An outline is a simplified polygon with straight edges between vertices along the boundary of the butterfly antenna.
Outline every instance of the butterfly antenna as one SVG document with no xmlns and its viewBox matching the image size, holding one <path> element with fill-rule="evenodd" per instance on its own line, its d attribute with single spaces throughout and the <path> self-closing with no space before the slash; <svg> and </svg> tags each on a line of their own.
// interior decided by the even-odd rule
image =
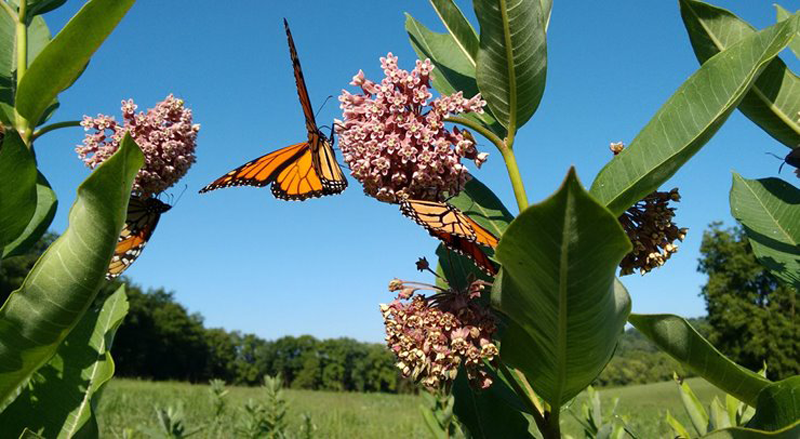
<svg viewBox="0 0 800 439">
<path fill-rule="evenodd" d="M 770 155 L 782 161 L 783 162 L 779 167 L 779 174 L 781 173 L 782 169 L 786 162 L 785 159 L 771 152 L 767 152 L 764 154 Z"/>
<path fill-rule="evenodd" d="M 183 195 L 186 191 L 188 187 L 188 185 L 184 185 L 184 188 L 177 198 L 178 199 L 175 199 L 174 203 L 171 203 L 173 207 L 179 202 Z"/>
<path fill-rule="evenodd" d="M 318 109 L 317 114 L 316 112 L 315 117 L 318 117 L 319 115 L 319 114 L 326 104 L 333 96 L 334 95 L 329 95 L 325 100 L 320 106 Z"/>
</svg>

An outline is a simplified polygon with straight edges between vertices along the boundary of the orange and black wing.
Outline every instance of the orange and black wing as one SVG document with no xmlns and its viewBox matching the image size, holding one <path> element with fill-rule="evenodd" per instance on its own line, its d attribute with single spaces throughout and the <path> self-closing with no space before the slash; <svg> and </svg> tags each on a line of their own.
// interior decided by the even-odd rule
<svg viewBox="0 0 800 439">
<path fill-rule="evenodd" d="M 171 206 L 155 198 L 143 198 L 136 196 L 132 196 L 129 203 L 125 225 L 122 230 L 106 275 L 109 280 L 117 277 L 121 274 L 139 257 L 159 222 L 161 214 L 169 210 Z"/>
<path fill-rule="evenodd" d="M 309 151 L 308 143 L 304 142 L 286 147 L 260 157 L 245 164 L 229 172 L 203 188 L 198 192 L 203 193 L 221 188 L 233 186 L 247 186 L 262 187 L 275 182 L 277 178 L 283 170 L 297 159 Z"/>
<path fill-rule="evenodd" d="M 497 272 L 497 268 L 481 248 L 483 246 L 494 249 L 498 242 L 497 238 L 462 212 L 450 204 L 420 200 L 407 199 L 400 202 L 400 208 L 402 213 L 424 227 L 430 234 L 443 242 L 448 248 L 473 260 L 477 266 L 493 277 Z"/>
<path fill-rule="evenodd" d="M 429 230 L 432 236 L 437 238 L 444 243 L 447 248 L 472 260 L 478 268 L 490 276 L 494 277 L 497 273 L 497 268 L 496 266 L 478 244 L 456 235 Z"/>
<path fill-rule="evenodd" d="M 441 232 L 457 236 L 490 248 L 495 248 L 498 242 L 497 238 L 490 232 L 471 219 L 465 214 L 450 204 L 430 201 L 407 199 L 400 202 L 401 212 L 430 231 Z"/>
<path fill-rule="evenodd" d="M 306 127 L 310 137 L 312 133 L 317 133 L 318 131 L 313 110 L 311 104 L 309 95 L 296 49 L 288 23 L 284 18 L 285 31 L 287 36 L 291 59 L 299 98 L 306 120 Z"/>
</svg>

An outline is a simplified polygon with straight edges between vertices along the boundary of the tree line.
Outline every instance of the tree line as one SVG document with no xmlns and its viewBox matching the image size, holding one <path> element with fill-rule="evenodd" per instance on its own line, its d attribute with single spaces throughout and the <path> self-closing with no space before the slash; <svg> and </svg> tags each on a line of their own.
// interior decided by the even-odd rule
<svg viewBox="0 0 800 439">
<path fill-rule="evenodd" d="M 261 383 L 265 375 L 281 375 L 286 386 L 300 389 L 379 392 L 414 392 L 415 386 L 398 375 L 394 357 L 383 344 L 361 342 L 347 338 L 321 340 L 308 335 L 265 340 L 256 335 L 216 328 L 205 328 L 201 314 L 190 312 L 174 299 L 174 294 L 161 288 L 146 291 L 126 278 L 105 284 L 98 296 L 98 301 L 115 291 L 122 282 L 126 284 L 130 311 L 117 333 L 112 349 L 118 376 L 152 379 L 203 382 L 216 378 L 231 384 L 252 385 Z M 739 363 L 757 371 L 766 360 L 770 378 L 778 379 L 800 373 L 800 329 L 795 312 L 796 291 L 780 284 L 757 262 L 741 228 L 724 229 L 718 224 L 713 224 L 703 238 L 699 270 L 710 277 L 700 293 L 707 303 L 708 318 L 692 320 L 692 324 L 721 351 Z M 594 383 L 600 386 L 617 386 L 669 380 L 674 370 L 682 374 L 678 364 L 631 327 L 620 338 L 614 357 Z M 4 260 L 0 270 L 0 299 L 4 302 L 9 293 L 18 287 L 40 254 L 57 236 L 48 233 L 28 254 Z"/>
</svg>

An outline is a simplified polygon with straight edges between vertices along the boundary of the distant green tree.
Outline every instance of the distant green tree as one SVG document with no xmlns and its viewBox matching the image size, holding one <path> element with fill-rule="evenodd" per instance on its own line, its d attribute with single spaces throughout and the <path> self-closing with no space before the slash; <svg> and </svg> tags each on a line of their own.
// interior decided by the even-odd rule
<svg viewBox="0 0 800 439">
<path fill-rule="evenodd" d="M 768 365 L 768 373 L 770 379 L 781 379 L 800 373 L 800 325 L 797 320 L 796 309 L 797 291 L 781 283 L 759 264 L 741 227 L 722 229 L 720 223 L 712 223 L 709 230 L 704 232 L 698 270 L 709 277 L 700 294 L 705 300 L 708 313 L 708 322 L 711 328 L 710 340 L 718 349 L 738 363 L 754 370 L 760 369 L 764 360 Z"/>
</svg>

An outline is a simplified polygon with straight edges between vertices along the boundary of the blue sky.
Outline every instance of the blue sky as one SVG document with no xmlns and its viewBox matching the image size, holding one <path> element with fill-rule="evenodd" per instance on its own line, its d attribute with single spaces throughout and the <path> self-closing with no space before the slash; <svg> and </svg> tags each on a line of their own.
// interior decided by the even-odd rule
<svg viewBox="0 0 800 439">
<path fill-rule="evenodd" d="M 171 93 L 184 99 L 202 126 L 198 139 L 198 160 L 180 186 L 168 191 L 179 195 L 183 182 L 189 187 L 176 207 L 165 215 L 145 253 L 127 273 L 142 286 L 172 289 L 181 303 L 204 316 L 207 326 L 248 331 L 270 339 L 284 335 L 347 336 L 374 342 L 384 338 L 378 304 L 392 299 L 385 287 L 391 278 L 430 280 L 413 269 L 419 256 L 433 260 L 437 242 L 393 207 L 365 197 L 354 178 L 343 195 L 301 202 L 277 201 L 266 188 L 232 188 L 199 195 L 197 190 L 225 172 L 253 158 L 305 138 L 303 119 L 297 99 L 281 18 L 286 17 L 291 25 L 314 105 L 319 107 L 328 95 L 337 96 L 360 68 L 373 80 L 382 78 L 378 58 L 390 51 L 400 57 L 400 66 L 410 70 L 416 58 L 404 30 L 405 11 L 438 32 L 444 30 L 427 2 L 298 1 L 294 2 L 166 0 L 140 0 L 96 55 L 80 80 L 60 97 L 62 106 L 52 121 L 80 119 L 82 115 L 110 114 L 120 119 L 119 101 L 132 97 L 143 111 Z M 679 85 L 698 68 L 675 1 L 646 3 L 632 0 L 601 2 L 555 0 L 548 40 L 547 90 L 537 113 L 518 135 L 515 148 L 530 200 L 537 203 L 556 190 L 572 164 L 586 187 L 611 155 L 607 145 L 614 140 L 629 143 Z M 702 231 L 715 219 L 732 224 L 728 203 L 732 169 L 751 179 L 777 175 L 779 162 L 764 152 L 784 155 L 788 152 L 737 111 L 716 135 L 664 188 L 680 187 L 682 198 L 675 221 L 690 230 L 678 253 L 664 267 L 644 277 L 633 275 L 622 279 L 631 294 L 634 312 L 697 316 L 706 313 L 698 292 L 706 277 L 696 272 Z M 40 166 L 59 195 L 60 207 L 53 228 L 63 232 L 77 185 L 89 174 L 72 150 L 84 137 L 80 128 L 55 131 L 36 141 Z M 516 206 L 500 155 L 485 141 L 478 149 L 491 153 L 490 160 L 475 175 L 494 189 L 513 212 Z M 775 23 L 771 2 L 716 1 L 761 28 Z M 60 29 L 83 2 L 73 1 L 45 17 L 53 31 Z M 318 116 L 320 126 L 342 116 L 333 98 Z M 798 62 L 785 52 L 783 58 L 797 71 Z M 783 1 L 783 6 L 794 10 L 799 5 Z M 471 14 L 470 1 L 459 4 Z M 795 181 L 787 168 L 782 178 Z"/>
</svg>

